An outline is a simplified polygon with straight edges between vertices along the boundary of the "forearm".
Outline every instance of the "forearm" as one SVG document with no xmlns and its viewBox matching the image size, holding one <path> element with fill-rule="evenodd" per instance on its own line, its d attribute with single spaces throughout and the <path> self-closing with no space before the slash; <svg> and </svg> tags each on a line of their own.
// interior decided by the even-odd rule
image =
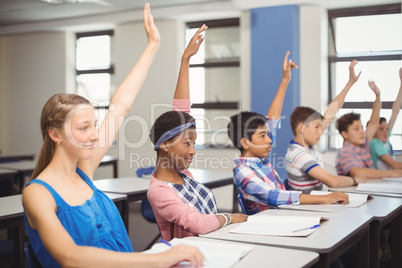
<svg viewBox="0 0 402 268">
<path fill-rule="evenodd" d="M 355 182 L 352 177 L 346 176 L 332 176 L 334 177 L 332 181 L 334 182 L 331 184 L 327 184 L 328 186 L 332 188 L 336 188 L 352 186 L 356 183 Z"/>
<path fill-rule="evenodd" d="M 349 91 L 354 84 L 352 81 L 348 81 L 348 82 L 343 89 L 331 102 L 328 106 L 324 115 L 323 129 L 326 129 L 326 125 L 327 127 L 333 120 L 338 112 L 343 106 L 346 96 Z"/>
<path fill-rule="evenodd" d="M 159 48 L 159 43 L 155 43 L 148 44 L 148 45 L 135 66 L 123 82 L 116 91 L 111 101 L 111 105 L 113 104 L 119 110 L 120 110 L 122 115 L 126 115 L 131 108 L 134 101 L 144 82 L 151 65 Z"/>
<path fill-rule="evenodd" d="M 267 117 L 273 119 L 280 119 L 281 113 L 286 92 L 289 82 L 287 79 L 283 78 L 276 94 L 267 113 Z"/>
<path fill-rule="evenodd" d="M 402 82 L 397 96 L 397 97 L 392 106 L 392 113 L 390 119 L 388 123 L 388 129 L 391 130 L 392 130 L 393 127 L 397 117 L 400 111 L 402 104 Z"/>
<path fill-rule="evenodd" d="M 300 197 L 300 204 L 324 204 L 324 196 L 322 195 L 315 195 L 305 194 L 301 194 Z"/>
<path fill-rule="evenodd" d="M 94 247 L 82 246 L 76 246 L 72 250 L 66 251 L 64 256 L 58 260 L 58 261 L 62 267 L 132 267 L 163 267 L 167 260 L 163 260 L 159 254 L 152 254 L 130 253 L 118 252 Z"/>
<path fill-rule="evenodd" d="M 349 175 L 355 177 L 364 177 L 367 179 L 379 179 L 385 177 L 395 177 L 395 175 L 393 171 L 389 170 L 380 170 L 365 168 L 354 168 L 349 171 Z"/>
<path fill-rule="evenodd" d="M 181 64 L 178 79 L 174 96 L 174 99 L 188 99 L 190 98 L 189 87 L 189 64 L 190 58 L 184 57 L 183 57 L 181 61 Z"/>
</svg>

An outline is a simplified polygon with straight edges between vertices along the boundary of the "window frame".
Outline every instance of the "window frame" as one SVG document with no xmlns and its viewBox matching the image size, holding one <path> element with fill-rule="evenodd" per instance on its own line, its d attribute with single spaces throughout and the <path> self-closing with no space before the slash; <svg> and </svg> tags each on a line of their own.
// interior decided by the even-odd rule
<svg viewBox="0 0 402 268">
<path fill-rule="evenodd" d="M 240 18 L 228 18 L 226 19 L 221 19 L 205 21 L 195 21 L 186 23 L 186 29 L 199 28 L 204 24 L 208 25 L 208 29 L 215 28 L 220 28 L 238 26 L 240 31 Z M 208 101 L 201 103 L 192 103 L 191 108 L 193 108 L 208 110 L 235 110 L 239 111 L 241 106 L 241 100 L 232 102 L 226 101 L 220 101 L 212 102 Z M 240 67 L 240 56 L 237 60 L 226 60 L 210 62 L 206 62 L 198 64 L 190 64 L 189 68 L 211 68 L 228 67 L 226 68 L 235 67 Z M 197 145 L 197 148 L 235 148 L 232 144 L 226 146 L 218 144 L 213 144 L 209 142 L 203 144 Z"/>
<path fill-rule="evenodd" d="M 110 68 L 102 68 L 83 70 L 78 70 L 76 65 L 75 68 L 75 76 L 77 77 L 78 75 L 87 74 L 106 74 L 113 75 L 115 72 L 115 70 L 113 62 L 111 60 L 109 67 Z M 82 32 L 76 33 L 76 37 L 75 41 L 78 42 L 79 38 L 88 37 L 99 36 L 108 35 L 112 37 L 114 34 L 114 30 L 110 29 L 112 30 L 93 31 L 87 32 Z M 95 109 L 99 110 L 102 109 L 109 109 L 109 105 L 93 105 Z"/>
<path fill-rule="evenodd" d="M 333 21 L 335 19 L 343 17 L 354 17 L 376 15 L 399 14 L 401 13 L 401 4 L 387 4 L 385 5 L 368 6 L 362 7 L 336 9 L 328 10 L 329 33 L 328 37 L 329 41 L 328 68 L 328 98 L 329 102 L 335 97 L 334 95 L 332 71 L 331 67 L 334 63 L 343 62 L 349 62 L 355 59 L 362 62 L 365 61 L 387 61 L 402 60 L 402 50 L 387 52 L 376 52 L 360 53 L 344 55 L 337 55 L 335 31 Z M 359 102 L 345 102 L 342 108 L 349 109 L 372 109 L 373 101 Z M 389 101 L 382 101 L 382 109 L 392 109 L 393 102 Z M 336 148 L 331 146 L 331 140 L 330 142 L 331 135 L 328 133 L 327 138 L 328 150 L 333 151 L 337 150 Z"/>
</svg>

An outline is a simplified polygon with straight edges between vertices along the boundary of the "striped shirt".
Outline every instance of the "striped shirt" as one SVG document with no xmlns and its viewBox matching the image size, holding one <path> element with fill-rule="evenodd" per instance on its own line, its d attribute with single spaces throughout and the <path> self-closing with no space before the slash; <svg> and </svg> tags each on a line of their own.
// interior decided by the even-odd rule
<svg viewBox="0 0 402 268">
<path fill-rule="evenodd" d="M 268 158 L 262 159 L 254 157 L 241 157 L 234 160 L 235 164 L 234 173 L 234 182 L 241 196 L 246 200 L 245 205 L 250 214 L 254 214 L 269 208 L 269 205 L 292 204 L 300 204 L 299 195 L 300 197 L 301 192 L 295 191 L 286 191 L 278 175 L 272 166 L 268 161 Z"/>
<path fill-rule="evenodd" d="M 302 191 L 303 193 L 308 194 L 313 190 L 322 190 L 323 185 L 321 181 L 317 180 L 309 175 L 308 172 L 313 168 L 317 166 L 323 166 L 320 153 L 311 147 L 307 148 L 300 144 L 292 140 L 289 146 L 285 157 L 286 165 L 286 169 L 288 177 L 288 182 L 291 189 L 296 190 Z"/>
<path fill-rule="evenodd" d="M 336 162 L 336 167 L 338 175 L 348 175 L 349 171 L 354 167 L 374 169 L 374 165 L 371 157 L 368 140 L 367 137 L 365 144 L 361 145 L 355 145 L 345 141 L 343 147 L 338 150 Z"/>
</svg>

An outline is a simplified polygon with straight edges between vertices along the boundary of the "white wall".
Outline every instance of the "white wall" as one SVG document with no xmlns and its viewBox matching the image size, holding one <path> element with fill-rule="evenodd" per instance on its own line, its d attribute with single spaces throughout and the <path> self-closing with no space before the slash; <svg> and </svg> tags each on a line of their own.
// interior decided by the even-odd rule
<svg viewBox="0 0 402 268">
<path fill-rule="evenodd" d="M 328 23 L 327 10 L 321 6 L 300 6 L 300 61 L 299 65 L 300 69 L 300 105 L 310 107 L 317 110 L 324 114 L 326 106 L 328 102 Z M 325 169 L 336 175 L 335 164 L 335 151 L 326 152 L 325 147 L 325 142 L 326 136 L 323 135 L 320 143 L 316 147 L 323 152 L 322 155 Z"/>
<path fill-rule="evenodd" d="M 1 130 L 0 150 L 4 153 L 35 153 L 39 152 L 42 138 L 40 132 L 39 120 L 42 107 L 48 98 L 55 93 L 64 93 L 66 86 L 66 63 L 67 59 L 66 50 L 66 38 L 67 34 L 63 32 L 45 32 L 41 33 L 36 33 L 3 37 L 1 39 L 1 64 L 0 75 L 1 81 L 0 85 L 1 107 Z"/>
</svg>

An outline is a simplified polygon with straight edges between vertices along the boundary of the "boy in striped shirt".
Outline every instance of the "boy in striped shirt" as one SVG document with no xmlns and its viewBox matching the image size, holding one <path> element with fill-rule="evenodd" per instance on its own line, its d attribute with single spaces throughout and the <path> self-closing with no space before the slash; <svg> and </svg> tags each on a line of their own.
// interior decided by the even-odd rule
<svg viewBox="0 0 402 268">
<path fill-rule="evenodd" d="M 339 149 L 337 157 L 337 164 L 336 166 L 338 174 L 343 175 L 366 177 L 368 179 L 372 178 L 395 177 L 402 177 L 402 170 L 375 170 L 373 162 L 370 153 L 369 143 L 376 133 L 379 123 L 379 115 L 381 107 L 380 92 L 374 81 L 369 81 L 369 86 L 375 94 L 376 98 L 373 104 L 371 116 L 365 132 L 363 129 L 359 114 L 351 113 L 346 114 L 337 120 L 337 128 L 344 140 L 343 147 Z"/>
<path fill-rule="evenodd" d="M 352 186 L 366 180 L 352 177 L 332 175 L 324 169 L 322 163 L 321 154 L 312 148 L 319 140 L 323 132 L 332 121 L 336 114 L 343 105 L 345 97 L 351 88 L 357 81 L 360 75 L 355 75 L 354 67 L 358 63 L 355 59 L 350 63 L 349 70 L 349 80 L 344 88 L 335 98 L 330 104 L 323 117 L 319 112 L 311 108 L 299 106 L 295 108 L 290 117 L 290 121 L 291 127 L 294 137 L 289 146 L 286 156 L 285 156 L 289 187 L 293 190 L 298 190 L 304 193 L 309 193 L 313 190 L 322 190 L 324 184 L 330 187 L 343 187 Z"/>
</svg>

